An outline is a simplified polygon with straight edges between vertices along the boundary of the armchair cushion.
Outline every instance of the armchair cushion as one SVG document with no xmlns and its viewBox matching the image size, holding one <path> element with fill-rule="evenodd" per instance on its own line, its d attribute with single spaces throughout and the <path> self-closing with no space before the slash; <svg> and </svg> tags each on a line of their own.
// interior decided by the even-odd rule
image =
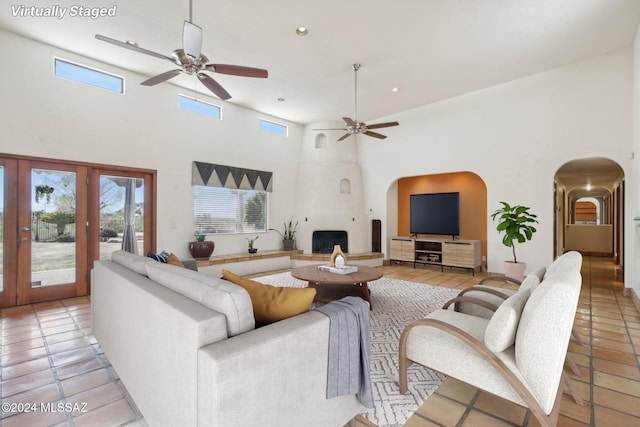
<svg viewBox="0 0 640 427">
<path fill-rule="evenodd" d="M 530 288 L 525 288 L 520 290 L 506 300 L 499 306 L 487 325 L 485 332 L 484 339 L 485 346 L 494 353 L 501 352 L 512 346 L 515 342 L 516 334 L 522 311 L 531 293 Z"/>
</svg>

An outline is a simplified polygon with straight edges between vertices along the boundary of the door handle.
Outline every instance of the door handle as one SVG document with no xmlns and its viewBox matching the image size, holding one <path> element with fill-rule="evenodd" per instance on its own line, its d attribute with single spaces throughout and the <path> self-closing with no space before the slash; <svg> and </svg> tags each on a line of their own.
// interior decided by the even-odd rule
<svg viewBox="0 0 640 427">
<path fill-rule="evenodd" d="M 30 231 L 31 231 L 31 228 L 25 226 L 21 228 L 21 231 L 25 232 Z"/>
</svg>

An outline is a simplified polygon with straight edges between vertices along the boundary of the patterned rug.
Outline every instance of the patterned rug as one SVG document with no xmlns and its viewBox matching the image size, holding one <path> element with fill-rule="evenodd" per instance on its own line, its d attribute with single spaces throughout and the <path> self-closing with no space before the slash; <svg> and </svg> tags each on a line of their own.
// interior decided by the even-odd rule
<svg viewBox="0 0 640 427">
<path fill-rule="evenodd" d="M 387 278 L 383 278 L 369 283 L 373 309 L 371 313 L 371 338 L 372 344 L 370 369 L 375 407 L 361 412 L 364 417 L 382 427 L 398 427 L 403 425 L 407 420 L 444 380 L 443 376 L 417 365 L 410 366 L 408 374 L 409 393 L 405 395 L 399 394 L 398 375 L 398 346 L 401 333 L 405 326 L 413 321 L 424 317 L 429 313 L 441 307 L 447 301 L 458 294 L 458 290 Z M 278 286 L 306 287 L 306 282 L 295 279 L 288 272 L 253 279 L 260 282 Z"/>
</svg>

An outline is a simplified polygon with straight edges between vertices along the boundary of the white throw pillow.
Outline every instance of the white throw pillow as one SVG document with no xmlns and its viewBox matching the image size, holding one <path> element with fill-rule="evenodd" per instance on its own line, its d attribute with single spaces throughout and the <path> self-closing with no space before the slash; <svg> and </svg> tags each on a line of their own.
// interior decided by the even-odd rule
<svg viewBox="0 0 640 427">
<path fill-rule="evenodd" d="M 537 274 L 538 273 L 532 273 L 527 276 L 523 281 L 520 286 L 519 292 L 520 291 L 528 289 L 532 293 L 538 285 L 539 285 L 541 280 Z"/>
<path fill-rule="evenodd" d="M 487 326 L 484 339 L 486 347 L 494 353 L 502 352 L 514 344 L 517 330 L 522 311 L 531 293 L 530 288 L 524 288 L 517 292 L 502 303 L 491 318 Z"/>
</svg>

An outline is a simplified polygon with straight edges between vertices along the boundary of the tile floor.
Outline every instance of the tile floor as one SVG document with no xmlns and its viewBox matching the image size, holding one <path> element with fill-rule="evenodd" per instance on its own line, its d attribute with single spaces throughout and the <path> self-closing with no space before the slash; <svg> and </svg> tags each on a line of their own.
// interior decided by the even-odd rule
<svg viewBox="0 0 640 427">
<path fill-rule="evenodd" d="M 10 410 L 1 412 L 0 426 L 146 426 L 144 420 L 92 335 L 89 298 L 76 298 L 6 309 L 0 312 L 1 334 L 0 396 Z M 610 259 L 585 257 L 583 265 L 583 290 L 575 324 L 585 344 L 581 346 L 571 343 L 570 354 L 582 369 L 582 375 L 573 379 L 585 401 L 584 407 L 577 406 L 566 394 L 561 407 L 560 426 L 640 426 L 640 315 L 628 297 L 623 296 L 621 281 Z M 534 426 L 525 410 L 449 378 L 418 410 L 403 427 L 452 426 Z M 409 265 L 384 267 L 384 276 L 457 288 L 463 288 L 476 283 L 486 275 L 453 270 L 443 272 L 432 267 L 414 269 Z M 357 427 L 376 427 L 360 416 L 349 425 Z M 27 407 L 31 412 L 16 413 L 19 404 L 32 403 L 37 403 Z"/>
</svg>

